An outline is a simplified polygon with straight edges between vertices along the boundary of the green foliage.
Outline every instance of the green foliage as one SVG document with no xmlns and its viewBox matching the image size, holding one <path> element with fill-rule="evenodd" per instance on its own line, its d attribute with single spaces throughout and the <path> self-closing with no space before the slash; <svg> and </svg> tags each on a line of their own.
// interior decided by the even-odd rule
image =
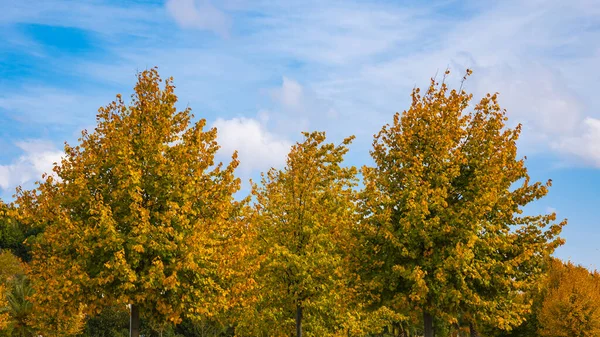
<svg viewBox="0 0 600 337">
<path fill-rule="evenodd" d="M 7 331 L 5 332 L 7 336 L 16 337 L 30 337 L 37 336 L 34 329 L 30 325 L 29 320 L 33 311 L 33 304 L 28 300 L 33 293 L 33 290 L 28 279 L 25 275 L 21 274 L 11 280 L 9 290 L 6 297 L 8 302 L 7 306 L 5 309 L 10 318 L 10 322 Z"/>
<path fill-rule="evenodd" d="M 483 323 L 506 329 L 519 325 L 530 308 L 530 303 L 515 301 L 519 294 L 536 285 L 542 275 L 541 264 L 562 241 L 556 237 L 565 223 L 552 224 L 556 215 L 521 216 L 523 206 L 544 196 L 550 183 L 531 183 L 523 159 L 517 159 L 516 142 L 520 133 L 520 126 L 512 129 L 505 127 L 506 115 L 497 102 L 497 95 L 487 95 L 468 112 L 472 96 L 463 91 L 449 90 L 445 83 L 439 84 L 433 80 L 423 96 L 418 88 L 413 91 L 411 108 L 395 115 L 392 123 L 383 127 L 375 139 L 371 153 L 376 165 L 372 168 L 364 167 L 365 187 L 362 196 L 365 230 L 372 248 L 373 269 L 378 270 L 372 277 L 379 282 L 382 304 L 399 311 L 427 312 L 448 323 L 454 324 Z"/>
<path fill-rule="evenodd" d="M 231 332 L 227 333 L 228 329 L 217 322 L 205 319 L 194 321 L 185 317 L 179 325 L 169 324 L 160 329 L 156 329 L 149 324 L 146 320 L 142 320 L 140 332 L 142 336 L 151 337 L 219 337 L 234 336 Z M 129 337 L 129 310 L 124 306 L 105 307 L 101 313 L 88 319 L 82 332 L 78 337 Z"/>
<path fill-rule="evenodd" d="M 24 265 L 20 259 L 8 250 L 0 251 L 0 303 L 0 315 L 3 328 L 1 328 L 0 336 L 33 336 L 33 332 L 28 323 L 28 320 L 32 312 L 32 304 L 27 298 L 32 295 L 32 290 L 29 281 L 25 275 Z"/>
<path fill-rule="evenodd" d="M 15 210 L 9 205 L 4 204 L 2 200 L 0 200 L 0 251 L 9 251 L 24 261 L 30 261 L 30 255 L 29 248 L 24 242 L 27 238 L 38 233 L 34 230 L 25 228 L 14 216 Z"/>
<path fill-rule="evenodd" d="M 306 336 L 328 336 L 339 331 L 350 329 L 348 318 L 353 314 L 346 311 L 345 304 L 350 304 L 353 291 L 348 270 L 347 252 L 352 245 L 351 228 L 356 225 L 355 196 L 353 188 L 356 184 L 356 168 L 342 166 L 343 157 L 353 137 L 345 139 L 340 146 L 325 143 L 325 134 L 321 132 L 304 133 L 305 140 L 293 146 L 287 160 L 287 166 L 282 170 L 271 169 L 262 179 L 261 186 L 254 185 L 253 194 L 256 198 L 255 215 L 252 219 L 256 234 L 256 241 L 260 267 L 256 277 L 259 291 L 257 307 L 242 331 L 246 329 L 252 334 L 263 333 L 272 336 L 287 336 L 296 329 L 296 325 L 301 323 Z M 300 321 L 295 318 L 299 311 L 302 317 Z"/>
<path fill-rule="evenodd" d="M 177 336 L 194 337 L 234 337 L 234 328 L 231 326 L 227 326 L 215 320 L 205 319 L 198 320 L 184 319 L 181 324 L 179 324 L 175 327 L 174 332 Z M 238 333 L 238 336 L 244 336 L 244 333 Z"/>
<path fill-rule="evenodd" d="M 129 337 L 129 310 L 124 306 L 113 306 L 104 308 L 101 313 L 88 319 L 80 337 Z"/>
<path fill-rule="evenodd" d="M 1 250 L 0 253 L 0 284 L 9 287 L 14 279 L 24 274 L 24 266 L 21 260 L 16 256 L 9 251 Z"/>
</svg>

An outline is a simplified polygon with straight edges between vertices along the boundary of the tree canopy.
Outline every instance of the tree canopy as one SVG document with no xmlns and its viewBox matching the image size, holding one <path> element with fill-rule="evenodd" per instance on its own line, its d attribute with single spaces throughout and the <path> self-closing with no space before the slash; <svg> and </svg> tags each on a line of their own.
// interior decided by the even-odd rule
<svg viewBox="0 0 600 337">
<path fill-rule="evenodd" d="M 130 304 L 132 316 L 139 310 L 145 318 L 157 324 L 180 321 L 183 316 L 210 315 L 226 304 L 229 260 L 236 259 L 228 254 L 227 243 L 241 232 L 234 221 L 241 206 L 233 197 L 241 182 L 233 175 L 238 163 L 236 153 L 228 165 L 214 162 L 214 156 L 218 149 L 216 129 L 204 130 L 207 121 L 201 119 L 193 123 L 190 108 L 178 112 L 172 79 L 165 80 L 163 88 L 156 68 L 140 72 L 130 105 L 126 105 L 121 96 L 98 112 L 96 128 L 92 133 L 84 130 L 77 146 L 66 145 L 64 158 L 34 191 L 20 191 L 17 200 L 22 220 L 30 227 L 44 230 L 33 244 L 33 259 L 30 265 L 34 291 L 33 300 L 42 318 L 37 323 L 40 331 L 48 333 L 72 333 L 79 330 L 84 316 L 100 312 L 104 307 Z"/>
<path fill-rule="evenodd" d="M 375 138 L 371 154 L 376 166 L 363 169 L 365 189 L 362 200 L 366 231 L 370 235 L 374 260 L 382 269 L 376 276 L 385 287 L 381 289 L 383 304 L 400 308 L 406 303 L 410 309 L 424 312 L 425 336 L 432 336 L 432 317 L 454 324 L 477 322 L 488 323 L 507 330 L 520 323 L 530 304 L 514 301 L 514 297 L 534 284 L 542 274 L 541 264 L 562 241 L 557 236 L 565 222 L 554 224 L 555 214 L 523 216 L 523 206 L 546 195 L 550 183 L 531 182 L 523 159 L 518 159 L 516 143 L 522 127 L 509 128 L 505 125 L 506 113 L 499 105 L 496 94 L 488 94 L 476 104 L 471 104 L 472 96 L 463 90 L 450 90 L 445 82 L 439 83 L 432 79 L 430 87 L 422 94 L 419 88 L 413 90 L 411 107 L 402 113 L 396 113 L 391 124 L 384 126 Z"/>
<path fill-rule="evenodd" d="M 413 89 L 411 105 L 375 134 L 371 156 L 375 165 L 362 167 L 363 185 L 359 184 L 357 169 L 344 162 L 354 137 L 345 138 L 338 144 L 328 142 L 324 132 L 303 132 L 303 139 L 291 147 L 285 166 L 264 172 L 247 197 L 236 195 L 242 182 L 234 174 L 239 163 L 235 152 L 227 164 L 214 161 L 219 148 L 216 128 L 206 129 L 206 120 L 193 117 L 190 108 L 179 110 L 171 77 L 163 81 L 155 68 L 140 72 L 129 104 L 120 96 L 98 111 L 95 130 L 84 130 L 76 145 L 65 144 L 63 157 L 33 190 L 17 189 L 16 200 L 9 205 L 0 202 L 0 336 L 86 336 L 125 335 L 129 318 L 130 335 L 163 336 L 387 336 L 469 334 L 492 336 L 600 336 L 600 283 L 598 273 L 550 259 L 555 249 L 564 242 L 559 235 L 566 221 L 556 222 L 556 214 L 534 214 L 527 206 L 547 195 L 552 182 L 532 182 L 525 164 L 527 159 L 516 154 L 521 125 L 509 125 L 497 94 L 488 94 L 476 102 L 464 89 L 451 90 L 445 82 L 432 79 L 427 90 Z"/>
<path fill-rule="evenodd" d="M 351 230 L 356 224 L 355 198 L 356 172 L 355 167 L 342 167 L 343 158 L 353 137 L 345 138 L 339 146 L 325 142 L 325 132 L 304 133 L 305 140 L 293 146 L 288 156 L 286 167 L 281 170 L 271 169 L 262 179 L 260 185 L 254 185 L 253 192 L 255 199 L 255 215 L 252 219 L 256 234 L 257 253 L 260 261 L 260 268 L 257 274 L 258 289 L 262 300 L 257 303 L 259 328 L 267 326 L 268 336 L 288 336 L 295 330 L 297 336 L 302 336 L 303 330 L 307 336 L 327 336 L 348 329 L 346 311 L 352 291 L 347 266 L 348 249 L 352 246 Z"/>
</svg>

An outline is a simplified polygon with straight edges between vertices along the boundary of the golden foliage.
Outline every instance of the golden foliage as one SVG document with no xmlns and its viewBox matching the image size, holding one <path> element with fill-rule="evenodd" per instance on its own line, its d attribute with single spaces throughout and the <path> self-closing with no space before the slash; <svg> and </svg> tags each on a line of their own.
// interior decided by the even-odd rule
<svg viewBox="0 0 600 337">
<path fill-rule="evenodd" d="M 541 308 L 538 314 L 540 336 L 555 337 L 600 337 L 600 274 L 596 272 L 590 272 L 586 268 L 574 265 L 570 262 L 564 263 L 559 260 L 553 260 L 549 275 Z"/>
<path fill-rule="evenodd" d="M 217 149 L 217 129 L 204 130 L 206 122 L 203 118 L 192 124 L 190 108 L 178 112 L 175 106 L 177 100 L 171 78 L 163 82 L 155 69 L 140 72 L 130 106 L 126 105 L 121 96 L 98 112 L 96 129 L 90 133 L 84 130 L 77 146 L 66 145 L 63 161 L 54 167 L 54 175 L 45 176 L 37 189 L 29 192 L 20 191 L 16 202 L 19 206 L 21 219 L 27 226 L 43 229 L 43 234 L 34 240 L 30 275 L 35 291 L 33 298 L 38 316 L 36 323 L 42 332 L 54 331 L 64 333 L 76 331 L 85 316 L 97 313 L 109 305 L 136 304 L 146 319 L 157 324 L 164 322 L 179 322 L 182 316 L 211 315 L 227 305 L 230 274 L 227 252 L 234 251 L 228 246 L 241 232 L 235 221 L 241 205 L 232 198 L 241 183 L 233 174 L 239 162 L 235 153 L 227 166 L 213 162 Z"/>
</svg>

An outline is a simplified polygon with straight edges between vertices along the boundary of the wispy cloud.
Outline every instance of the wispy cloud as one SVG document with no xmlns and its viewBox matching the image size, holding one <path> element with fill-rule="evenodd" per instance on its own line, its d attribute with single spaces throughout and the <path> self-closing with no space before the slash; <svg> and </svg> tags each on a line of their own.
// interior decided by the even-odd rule
<svg viewBox="0 0 600 337">
<path fill-rule="evenodd" d="M 449 66 L 455 73 L 450 81 L 458 81 L 466 67 L 476 70 L 466 87 L 480 96 L 487 92 L 500 92 L 500 103 L 507 108 L 511 121 L 524 123 L 523 143 L 528 152 L 544 152 L 563 159 L 600 167 L 599 132 L 592 122 L 600 118 L 600 105 L 591 98 L 600 72 L 596 66 L 600 58 L 598 19 L 600 3 L 592 0 L 560 1 L 495 1 L 485 4 L 452 1 L 395 3 L 391 2 L 326 1 L 245 1 L 171 0 L 160 4 L 136 3 L 130 4 L 49 0 L 45 1 L 11 1 L 0 22 L 3 27 L 32 23 L 78 28 L 94 33 L 103 56 L 98 59 L 52 59 L 53 64 L 68 70 L 73 78 L 89 85 L 84 96 L 78 85 L 61 83 L 56 89 L 49 83 L 12 88 L 0 84 L 0 110 L 23 123 L 68 121 L 79 126 L 88 124 L 97 107 L 107 103 L 113 95 L 96 97 L 89 93 L 94 86 L 103 92 L 127 92 L 133 83 L 135 71 L 158 65 L 162 74 L 174 77 L 181 103 L 193 107 L 195 113 L 224 129 L 221 134 L 236 137 L 227 147 L 250 150 L 250 144 L 271 144 L 257 158 L 271 163 L 271 155 L 296 138 L 301 129 L 322 129 L 335 137 L 357 134 L 356 148 L 367 149 L 373 135 L 395 112 L 408 107 L 410 90 L 415 86 L 425 86 L 429 77 Z M 35 42 L 13 36 L 10 48 L 21 49 Z M 246 156 L 249 166 L 256 170 L 263 168 L 253 156 Z M 269 123 L 254 119 L 258 111 L 268 111 Z M 258 141 L 246 141 L 230 130 L 236 130 Z M 72 106 L 89 114 L 79 120 L 76 110 L 64 106 Z M 66 135 L 56 135 L 60 143 Z M 366 150 L 357 156 L 368 157 Z"/>
<path fill-rule="evenodd" d="M 33 0 L 29 1 L 11 0 L 2 0 L 3 14 L 0 18 L 0 25 L 17 24 L 40 24 L 52 26 L 78 28 L 97 33 L 104 36 L 112 38 L 116 36 L 133 35 L 140 37 L 148 37 L 154 35 L 147 28 L 152 25 L 167 22 L 163 7 L 158 5 L 119 2 L 119 5 L 113 5 L 109 3 L 97 1 L 55 0 Z"/>
<path fill-rule="evenodd" d="M 77 127 L 93 119 L 95 112 L 100 105 L 98 98 L 86 96 L 80 94 L 51 87 L 46 87 L 32 86 L 18 92 L 14 90 L 9 91 L 11 95 L 0 95 L 0 108 L 3 114 L 21 123 L 50 125 L 54 124 L 63 125 L 69 125 Z"/>
<path fill-rule="evenodd" d="M 229 17 L 222 11 L 217 8 L 208 0 L 167 0 L 166 7 L 169 13 L 178 24 L 184 28 L 192 28 L 213 31 L 223 36 L 227 36 L 231 25 Z"/>
</svg>

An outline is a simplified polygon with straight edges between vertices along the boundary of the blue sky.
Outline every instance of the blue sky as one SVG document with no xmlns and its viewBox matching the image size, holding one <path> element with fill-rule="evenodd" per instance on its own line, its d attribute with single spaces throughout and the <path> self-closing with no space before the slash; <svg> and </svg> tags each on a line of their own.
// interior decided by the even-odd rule
<svg viewBox="0 0 600 337">
<path fill-rule="evenodd" d="M 335 141 L 351 134 L 358 136 L 347 158 L 352 165 L 370 163 L 368 155 L 374 133 L 391 120 L 393 113 L 408 108 L 410 89 L 427 84 L 430 77 L 448 67 L 455 73 L 451 80 L 456 84 L 467 67 L 475 70 L 465 87 L 479 97 L 488 92 L 500 92 L 500 104 L 507 109 L 511 123 L 522 123 L 525 129 L 519 144 L 520 155 L 527 155 L 531 176 L 538 180 L 552 179 L 554 183 L 548 197 L 529 207 L 532 212 L 557 212 L 559 218 L 570 219 L 563 233 L 568 242 L 557 251 L 557 256 L 600 269 L 600 103 L 596 92 L 600 77 L 600 4 L 597 0 L 549 1 L 534 0 L 480 1 L 328 1 L 206 0 L 130 1 L 0 0 L 0 197 L 10 201 L 17 185 L 28 187 L 60 157 L 63 142 L 75 143 L 82 128 L 93 129 L 97 108 L 110 102 L 117 93 L 130 94 L 136 72 L 157 65 L 162 76 L 174 76 L 181 106 L 191 106 L 195 114 L 218 128 L 222 160 L 227 160 L 234 150 L 239 150 L 242 164 L 239 173 L 245 180 L 270 167 L 281 167 L 290 144 L 299 139 L 301 130 L 324 130 Z"/>
</svg>

